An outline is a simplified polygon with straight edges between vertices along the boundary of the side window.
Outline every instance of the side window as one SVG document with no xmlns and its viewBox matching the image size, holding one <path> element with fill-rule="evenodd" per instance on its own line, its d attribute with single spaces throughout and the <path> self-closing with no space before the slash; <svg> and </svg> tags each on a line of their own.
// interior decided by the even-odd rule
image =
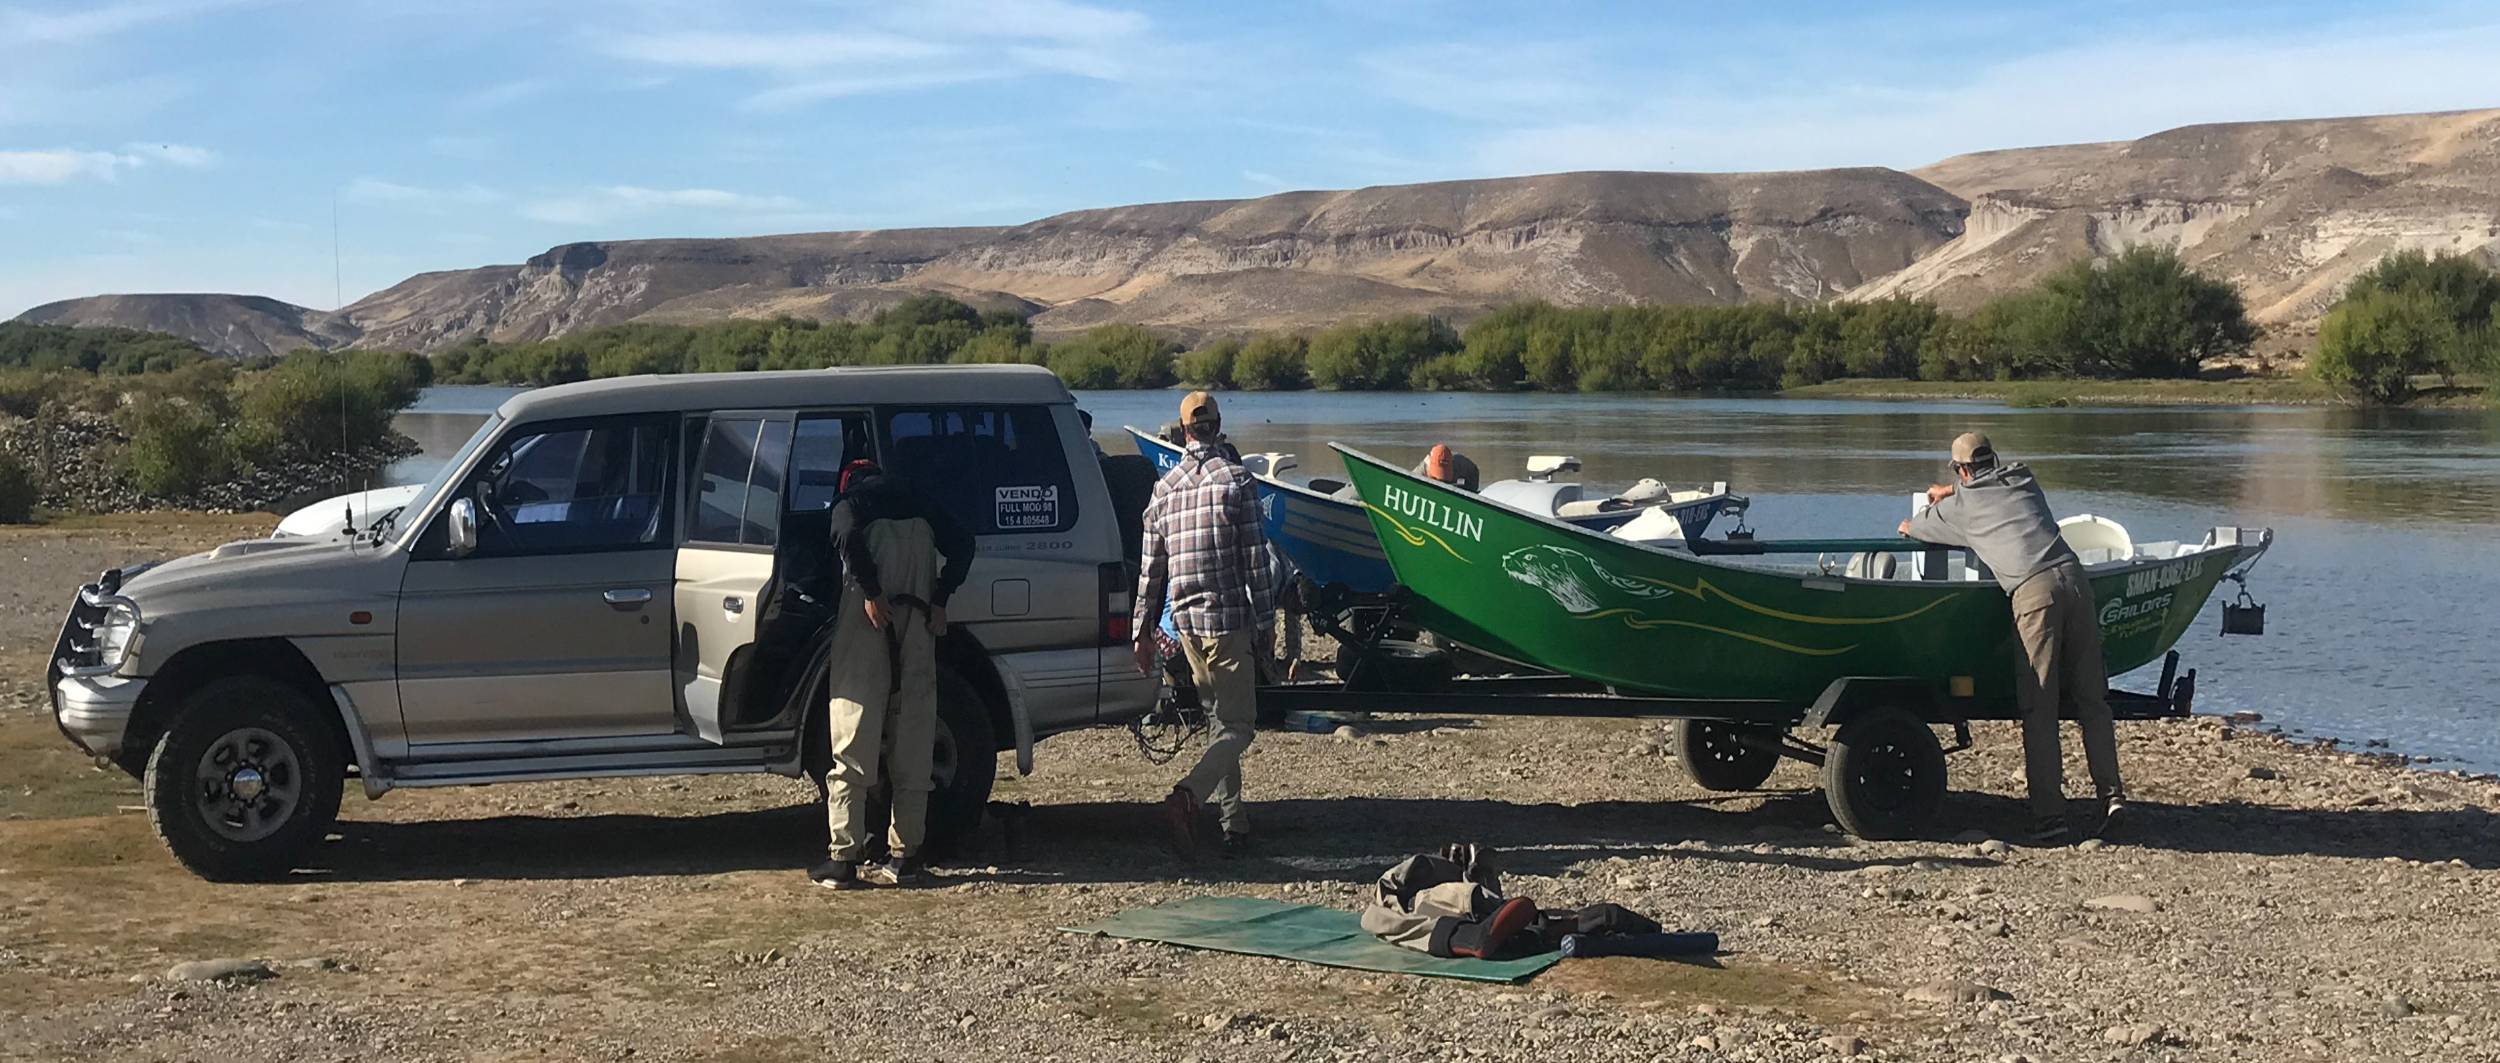
<svg viewBox="0 0 2500 1063">
<path fill-rule="evenodd" d="M 891 408 L 882 414 L 887 441 L 887 464 L 942 504 L 976 534 L 1058 532 L 1072 528 L 1076 518 L 1073 480 L 1049 406 L 1022 407 Z"/>
<path fill-rule="evenodd" d="M 689 541 L 720 544 L 771 546 L 776 542 L 781 516 L 781 499 L 791 442 L 789 421 L 757 418 L 713 418 L 704 434 L 695 480 Z"/>
<path fill-rule="evenodd" d="M 645 420 L 566 425 L 509 437 L 472 475 L 462 491 L 480 510 L 477 556 L 507 556 L 591 550 L 624 549 L 664 545 L 668 525 L 665 508 L 669 434 L 659 421 Z"/>
<path fill-rule="evenodd" d="M 789 509 L 795 513 L 830 509 L 837 499 L 840 470 L 850 461 L 872 456 L 868 418 L 858 415 L 803 416 L 797 423 L 789 486 Z"/>
</svg>

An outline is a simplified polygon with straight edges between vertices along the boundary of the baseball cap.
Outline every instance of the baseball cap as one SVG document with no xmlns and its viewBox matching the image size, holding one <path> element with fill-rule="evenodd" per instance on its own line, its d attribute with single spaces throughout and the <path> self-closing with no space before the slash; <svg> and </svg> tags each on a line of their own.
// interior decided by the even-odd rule
<svg viewBox="0 0 2500 1063">
<path fill-rule="evenodd" d="M 1185 425 L 1200 420 L 1220 420 L 1221 415 L 1215 396 L 1205 391 L 1192 391 L 1182 399 L 1179 408 L 1180 419 Z"/>
<path fill-rule="evenodd" d="M 1951 448 L 1951 459 L 1955 464 L 1972 465 L 1984 465 L 1994 463 L 1996 455 L 1988 438 L 1983 434 L 1976 432 L 1966 432 L 1955 438 Z"/>
</svg>

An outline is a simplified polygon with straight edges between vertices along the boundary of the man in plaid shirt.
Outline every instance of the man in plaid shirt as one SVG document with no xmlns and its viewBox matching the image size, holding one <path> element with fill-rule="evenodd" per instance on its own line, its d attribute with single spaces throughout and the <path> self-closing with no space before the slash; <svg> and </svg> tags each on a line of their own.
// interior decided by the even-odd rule
<svg viewBox="0 0 2500 1063">
<path fill-rule="evenodd" d="M 1190 439 L 1180 464 L 1161 478 L 1145 511 L 1140 583 L 1132 623 L 1140 672 L 1153 675 L 1156 662 L 1155 632 L 1167 600 L 1198 691 L 1217 724 L 1217 734 L 1195 767 L 1166 798 L 1163 811 L 1181 853 L 1197 851 L 1201 802 L 1215 805 L 1222 828 L 1222 844 L 1227 854 L 1241 851 L 1249 838 L 1240 795 L 1240 758 L 1254 737 L 1255 639 L 1273 617 L 1275 585 L 1252 475 L 1219 446 L 1222 421 L 1213 396 L 1194 391 L 1181 401 L 1180 416 Z"/>
</svg>

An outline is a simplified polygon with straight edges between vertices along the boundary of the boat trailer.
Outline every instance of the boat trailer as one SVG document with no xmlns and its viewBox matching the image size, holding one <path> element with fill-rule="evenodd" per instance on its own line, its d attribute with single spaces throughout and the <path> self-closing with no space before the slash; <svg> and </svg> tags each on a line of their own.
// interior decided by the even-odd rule
<svg viewBox="0 0 2500 1063">
<path fill-rule="evenodd" d="M 1335 678 L 1267 683 L 1257 689 L 1261 715 L 1383 713 L 1436 716 L 1654 719 L 1674 721 L 1675 756 L 1698 785 L 1717 792 L 1758 789 L 1784 757 L 1820 767 L 1825 798 L 1841 828 L 1861 838 L 1895 839 L 1921 836 L 1947 790 L 1945 755 L 1972 747 L 1970 721 L 2020 719 L 2011 701 L 1958 697 L 1932 680 L 1891 675 L 1837 679 L 1810 703 L 1771 699 L 1706 699 L 1652 696 L 1486 658 L 1491 666 L 1517 668 L 1509 674 L 1460 674 L 1456 658 L 1474 652 L 1421 639 L 1407 615 L 1412 593 L 1395 586 L 1385 595 L 1353 595 L 1336 588 L 1314 595 L 1307 615 L 1314 630 L 1338 642 L 1338 666 Z M 2192 713 L 2196 670 L 2181 671 L 2179 653 L 2168 650 L 2154 693 L 2110 689 L 2107 702 L 2118 720 L 2176 719 Z M 1835 729 L 1820 743 L 1797 731 Z M 1937 739 L 1939 727 L 1951 728 L 1951 747 Z"/>
</svg>

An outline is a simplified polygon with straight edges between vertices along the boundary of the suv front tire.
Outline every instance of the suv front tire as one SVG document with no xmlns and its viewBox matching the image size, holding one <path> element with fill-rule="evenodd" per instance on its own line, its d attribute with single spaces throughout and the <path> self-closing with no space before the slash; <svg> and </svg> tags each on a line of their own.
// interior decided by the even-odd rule
<svg viewBox="0 0 2500 1063">
<path fill-rule="evenodd" d="M 217 881 L 246 881 L 283 876 L 295 867 L 299 854 L 326 835 L 339 810 L 346 758 L 313 699 L 294 686 L 262 676 L 233 676 L 213 680 L 184 695 L 147 761 L 144 784 L 153 828 L 181 864 L 204 878 Z"/>
</svg>

